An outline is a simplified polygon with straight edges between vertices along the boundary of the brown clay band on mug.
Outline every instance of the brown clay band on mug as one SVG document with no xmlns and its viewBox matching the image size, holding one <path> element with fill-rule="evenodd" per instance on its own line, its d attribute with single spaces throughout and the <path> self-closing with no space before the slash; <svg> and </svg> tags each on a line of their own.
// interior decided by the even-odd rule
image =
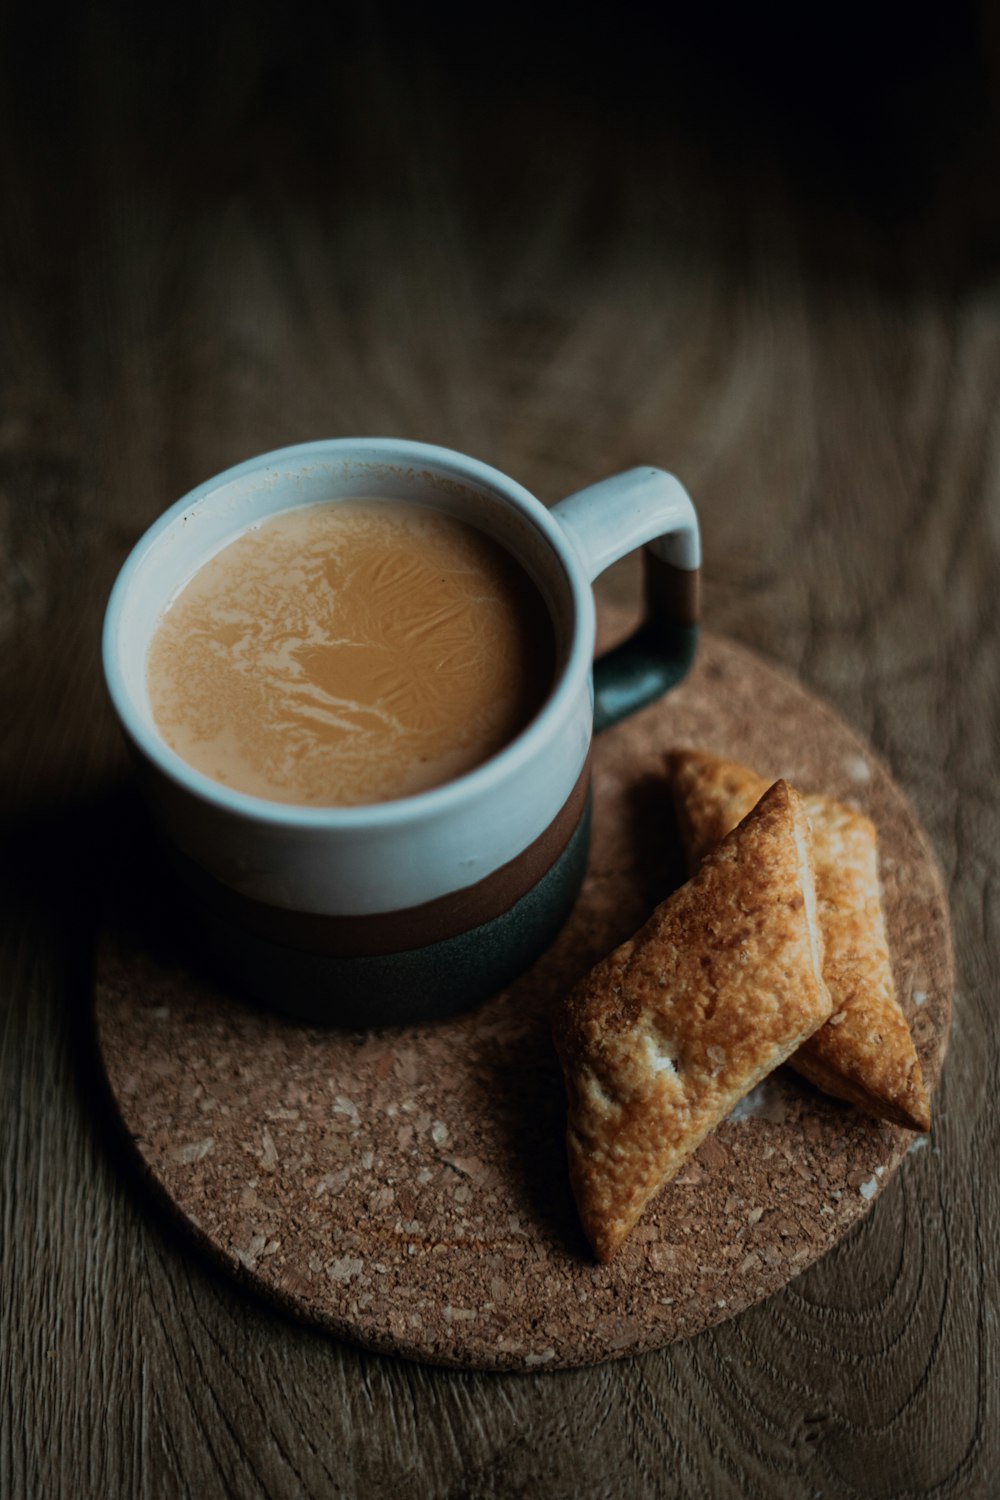
<svg viewBox="0 0 1000 1500">
<path fill-rule="evenodd" d="M 415 949 L 450 938 L 480 926 L 508 910 L 545 875 L 565 849 L 582 816 L 589 794 L 591 759 L 590 754 L 571 793 L 553 820 L 526 849 L 495 871 L 474 884 L 418 905 L 400 910 L 356 916 L 344 916 L 297 912 L 242 896 L 220 883 L 193 861 L 173 850 L 167 850 L 184 881 L 198 895 L 207 911 L 232 924 L 250 929 L 255 936 L 284 946 L 340 958 L 383 956 Z"/>
</svg>

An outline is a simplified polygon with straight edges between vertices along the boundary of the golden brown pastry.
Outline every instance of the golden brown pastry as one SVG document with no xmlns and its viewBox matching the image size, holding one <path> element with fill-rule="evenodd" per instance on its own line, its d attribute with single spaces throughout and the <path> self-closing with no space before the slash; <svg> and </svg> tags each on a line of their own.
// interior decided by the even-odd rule
<svg viewBox="0 0 1000 1500">
<path fill-rule="evenodd" d="M 798 793 L 778 781 L 740 825 L 707 857 L 694 877 L 662 904 L 637 934 L 599 963 L 573 991 L 556 1021 L 555 1037 L 568 1092 L 567 1142 L 571 1180 L 585 1232 L 601 1262 L 611 1258 L 649 1201 L 739 1100 L 828 1018 L 832 1002 L 822 976 L 821 939 L 816 917 L 808 822 Z"/>
<path fill-rule="evenodd" d="M 907 1022 L 896 1000 L 878 883 L 876 833 L 869 819 L 823 795 L 804 798 L 812 826 L 816 895 L 825 951 L 824 972 L 835 1010 L 829 1022 L 790 1059 L 790 1064 L 818 1087 L 880 1118 L 918 1131 L 930 1128 L 929 1102 Z M 679 819 L 691 869 L 715 846 L 758 800 L 767 781 L 741 765 L 698 751 L 676 751 L 668 758 Z"/>
</svg>

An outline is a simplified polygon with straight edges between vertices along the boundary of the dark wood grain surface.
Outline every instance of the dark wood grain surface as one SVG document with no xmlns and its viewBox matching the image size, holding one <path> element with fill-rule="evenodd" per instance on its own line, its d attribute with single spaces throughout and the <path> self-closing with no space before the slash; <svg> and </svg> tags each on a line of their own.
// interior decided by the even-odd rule
<svg viewBox="0 0 1000 1500">
<path fill-rule="evenodd" d="M 728 16 L 672 29 L 643 6 L 564 20 L 519 7 L 484 32 L 447 7 L 419 21 L 381 6 L 333 11 L 304 30 L 258 3 L 157 20 L 105 0 L 56 27 L 39 8 L 7 7 L 0 21 L 0 633 L 0 810 L 3 844 L 0 1352 L 0 1494 L 7 1496 L 720 1496 L 990 1496 L 998 1473 L 998 752 L 1000 748 L 1000 232 L 996 28 L 985 7 L 856 31 L 856 13 L 814 31 Z M 705 535 L 707 620 L 797 673 L 881 752 L 931 834 L 952 900 L 958 977 L 953 1038 L 931 1137 L 848 1240 L 779 1295 L 695 1340 L 630 1361 L 559 1375 L 490 1376 L 431 1370 L 362 1353 L 285 1320 L 209 1269 L 147 1201 L 116 1146 L 94 1067 L 89 1018 L 90 945 L 125 765 L 99 675 L 99 621 L 114 572 L 143 528 L 187 487 L 233 461 L 284 442 L 363 431 L 445 442 L 500 466 L 548 500 L 639 460 L 678 471 L 698 502 Z M 601 586 L 619 600 L 636 585 L 628 564 Z"/>
</svg>

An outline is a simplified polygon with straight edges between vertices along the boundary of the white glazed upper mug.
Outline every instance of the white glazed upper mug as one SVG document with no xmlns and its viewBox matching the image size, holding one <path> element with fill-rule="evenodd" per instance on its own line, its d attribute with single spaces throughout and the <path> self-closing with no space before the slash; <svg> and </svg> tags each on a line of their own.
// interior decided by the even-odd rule
<svg viewBox="0 0 1000 1500">
<path fill-rule="evenodd" d="M 434 446 L 387 439 L 336 439 L 281 449 L 244 462 L 197 487 L 162 515 L 132 550 L 113 588 L 105 620 L 102 657 L 111 698 L 134 752 L 143 791 L 201 921 L 212 952 L 239 988 L 304 1018 L 364 1026 L 450 1013 L 476 1002 L 508 981 L 542 950 L 565 919 L 584 875 L 589 833 L 589 758 L 592 733 L 659 696 L 685 673 L 694 652 L 699 533 L 693 504 L 677 479 L 655 468 L 637 468 L 573 494 L 549 509 L 512 479 L 474 459 Z M 557 680 L 538 714 L 504 749 L 466 775 L 418 795 L 368 806 L 316 807 L 269 802 L 214 781 L 190 766 L 163 741 L 152 718 L 146 675 L 148 644 L 164 611 L 198 568 L 246 529 L 289 508 L 362 496 L 414 501 L 469 521 L 501 543 L 531 577 L 547 604 L 556 641 Z M 646 620 L 634 637 L 594 665 L 595 613 L 591 581 L 617 559 L 646 543 Z"/>
</svg>

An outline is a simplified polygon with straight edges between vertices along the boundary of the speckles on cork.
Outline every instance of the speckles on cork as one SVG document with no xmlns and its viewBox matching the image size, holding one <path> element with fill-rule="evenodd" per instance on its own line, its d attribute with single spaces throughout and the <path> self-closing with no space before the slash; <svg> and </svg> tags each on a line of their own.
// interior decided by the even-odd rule
<svg viewBox="0 0 1000 1500">
<path fill-rule="evenodd" d="M 477 1309 L 464 1307 L 456 1307 L 446 1303 L 441 1311 L 447 1322 L 463 1322 L 474 1321 L 479 1315 Z"/>
<path fill-rule="evenodd" d="M 234 1253 L 239 1262 L 247 1269 L 254 1269 L 262 1258 L 274 1255 L 280 1247 L 280 1241 L 275 1238 L 268 1239 L 267 1234 L 258 1232 L 252 1235 L 244 1249 L 236 1248 Z"/>
<path fill-rule="evenodd" d="M 530 1353 L 525 1356 L 525 1363 L 528 1368 L 535 1368 L 549 1363 L 556 1359 L 557 1353 L 554 1347 L 550 1347 L 537 1354 Z"/>
<path fill-rule="evenodd" d="M 351 1129 L 357 1129 L 360 1124 L 360 1117 L 358 1109 L 353 1100 L 343 1095 L 337 1095 L 334 1100 L 332 1108 L 333 1115 L 345 1118 Z"/>
<path fill-rule="evenodd" d="M 274 1172 L 278 1165 L 278 1156 L 274 1140 L 269 1131 L 264 1130 L 262 1134 L 261 1148 L 259 1154 L 260 1167 L 266 1172 Z"/>
<path fill-rule="evenodd" d="M 761 1082 L 737 1104 L 728 1117 L 728 1124 L 755 1119 L 760 1119 L 781 1123 L 786 1118 L 787 1112 L 786 1094 L 781 1084 L 779 1076 L 772 1075 Z"/>
<path fill-rule="evenodd" d="M 215 1144 L 214 1137 L 209 1136 L 185 1144 L 175 1149 L 172 1154 L 174 1161 L 180 1164 L 189 1165 L 202 1161 L 210 1154 Z"/>
<path fill-rule="evenodd" d="M 364 1262 L 360 1257 L 342 1256 L 332 1260 L 326 1265 L 325 1270 L 327 1276 L 332 1282 L 347 1283 L 363 1275 L 364 1267 Z"/>
<path fill-rule="evenodd" d="M 313 1192 L 314 1198 L 318 1198 L 329 1192 L 334 1194 L 347 1183 L 352 1173 L 352 1168 L 348 1166 L 334 1172 L 326 1174 L 316 1183 Z"/>
</svg>

